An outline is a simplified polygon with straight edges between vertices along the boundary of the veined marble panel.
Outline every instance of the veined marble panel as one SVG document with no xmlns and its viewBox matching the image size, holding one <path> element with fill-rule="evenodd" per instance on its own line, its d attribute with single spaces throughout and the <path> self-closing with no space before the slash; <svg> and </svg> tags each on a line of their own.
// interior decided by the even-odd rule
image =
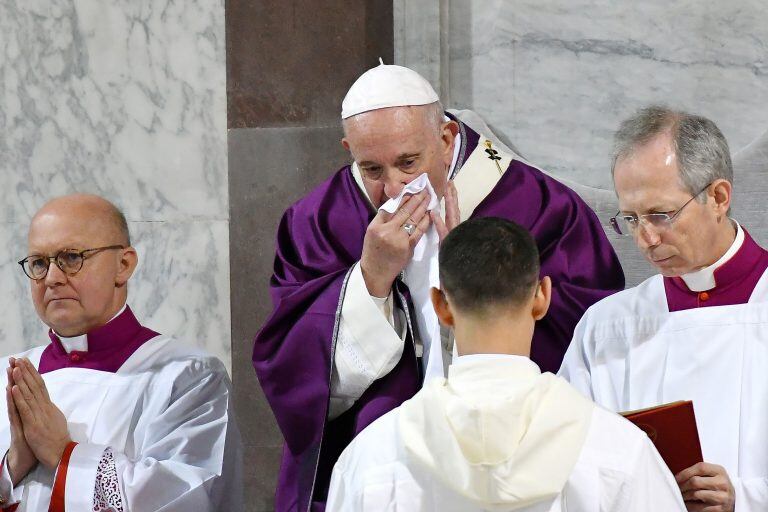
<svg viewBox="0 0 768 512">
<path fill-rule="evenodd" d="M 724 131 L 734 153 L 759 136 L 768 124 L 768 13 L 762 0 L 739 0 L 732 2 L 617 2 L 606 0 L 564 0 L 468 1 L 450 0 L 448 42 L 441 50 L 448 53 L 451 107 L 474 109 L 529 159 L 552 172 L 589 185 L 610 188 L 609 157 L 612 135 L 619 122 L 640 106 L 659 102 L 701 113 L 713 119 Z M 414 67 L 435 61 L 412 50 L 401 63 Z M 396 33 L 408 40 L 423 40 L 427 36 L 396 29 Z M 424 30 L 437 33 L 442 27 L 425 24 Z"/>
<path fill-rule="evenodd" d="M 393 0 L 394 36 L 394 50 L 395 64 L 410 66 L 430 82 L 441 97 L 449 94 L 448 83 L 441 83 L 441 20 L 440 16 L 441 6 L 445 10 L 445 0 L 433 2 L 422 2 L 410 0 Z"/>
<path fill-rule="evenodd" d="M 184 2 L 153 0 L 126 2 L 111 0 L 7 0 L 0 3 L 0 165 L 0 221 L 13 222 L 25 219 L 50 196 L 73 191 L 84 191 L 122 198 L 129 220 L 177 220 L 191 218 L 227 219 L 226 119 L 224 9 L 222 0 L 195 0 Z"/>
<path fill-rule="evenodd" d="M 230 308 L 229 224 L 226 220 L 201 221 L 155 222 L 132 223 L 132 241 L 139 254 L 140 262 L 129 290 L 129 303 L 145 325 L 165 334 L 171 334 L 184 341 L 204 348 L 221 359 L 231 369 Z"/>
<path fill-rule="evenodd" d="M 75 191 L 96 193 L 116 202 L 126 213 L 141 260 L 129 287 L 129 302 L 145 325 L 204 347 L 230 364 L 229 266 L 224 13 L 223 0 L 192 0 L 184 3 L 165 0 L 118 1 L 114 0 L 6 0 L 0 3 L 0 238 L 9 253 L 9 264 L 0 266 L 0 289 L 8 299 L 0 321 L 4 354 L 46 342 L 45 331 L 29 300 L 26 280 L 15 263 L 26 251 L 26 229 L 32 213 L 50 198 Z"/>
<path fill-rule="evenodd" d="M 161 333 L 172 335 L 188 343 L 204 348 L 220 358 L 231 369 L 229 293 L 228 221 L 196 221 L 150 222 L 131 222 L 130 226 L 133 244 L 139 255 L 139 266 L 129 282 L 129 304 L 143 324 Z M 15 262 L 26 255 L 26 224 L 6 224 L 0 231 L 0 239 L 8 254 L 0 268 L 0 293 L 5 298 L 0 333 L 2 344 L 1 354 L 10 354 L 48 342 L 47 329 L 37 317 L 29 295 L 29 281 Z"/>
<path fill-rule="evenodd" d="M 29 290 L 29 280 L 23 273 L 22 268 L 16 263 L 27 255 L 27 225 L 5 223 L 0 226 L 0 245 L 5 249 L 0 264 L 0 294 L 3 298 L 3 304 L 0 325 L 0 356 L 16 353 L 40 344 L 48 343 L 48 339 L 46 335 L 47 329 L 38 319 L 31 300 Z M 0 360 L 0 366 L 5 367 L 7 362 Z"/>
</svg>

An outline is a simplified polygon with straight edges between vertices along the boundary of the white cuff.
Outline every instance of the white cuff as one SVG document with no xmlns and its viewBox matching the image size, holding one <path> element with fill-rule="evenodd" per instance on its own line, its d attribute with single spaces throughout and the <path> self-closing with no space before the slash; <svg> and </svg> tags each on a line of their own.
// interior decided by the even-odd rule
<svg viewBox="0 0 768 512">
<path fill-rule="evenodd" d="M 391 305 L 393 300 L 392 295 L 385 299 L 371 297 L 366 286 L 359 263 L 351 271 L 343 299 L 339 330 L 333 363 L 334 369 L 331 385 L 331 400 L 329 418 L 333 419 L 351 407 L 374 381 L 390 372 L 401 358 L 403 347 L 403 341 L 394 328 L 395 321 Z M 390 305 L 388 315 L 386 309 Z"/>
<path fill-rule="evenodd" d="M 65 487 L 65 510 L 92 510 L 97 469 L 104 452 L 107 447 L 102 445 L 86 444 L 76 444 L 71 454 L 67 468 Z"/>
<path fill-rule="evenodd" d="M 368 374 L 375 380 L 388 373 L 398 362 L 402 353 L 403 342 L 393 327 L 394 321 L 384 315 L 376 302 L 369 294 L 359 264 L 356 264 L 349 278 L 341 312 L 341 323 L 349 335 L 340 341 L 341 347 L 337 347 L 337 351 L 347 356 L 357 369 Z M 391 303 L 391 294 L 385 301 Z"/>
<path fill-rule="evenodd" d="M 391 291 L 388 296 L 383 298 L 377 297 L 371 295 L 370 297 L 373 301 L 384 317 L 394 328 L 394 320 L 392 312 L 392 299 L 393 295 Z"/>
<path fill-rule="evenodd" d="M 8 470 L 7 463 L 7 452 L 2 461 L 2 470 L 0 473 L 0 497 L 3 500 L 0 508 L 8 506 L 19 502 L 23 493 L 24 487 L 23 480 L 14 488 L 13 483 Z"/>
</svg>

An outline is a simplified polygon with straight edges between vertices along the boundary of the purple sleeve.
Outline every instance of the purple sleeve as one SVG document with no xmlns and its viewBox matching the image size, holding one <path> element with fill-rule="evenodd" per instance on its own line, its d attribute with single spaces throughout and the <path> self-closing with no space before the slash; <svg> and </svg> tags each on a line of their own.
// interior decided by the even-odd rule
<svg viewBox="0 0 768 512">
<path fill-rule="evenodd" d="M 325 421 L 330 393 L 329 385 L 332 343 L 342 288 L 347 274 L 354 261 L 342 261 L 332 252 L 319 259 L 317 242 L 301 236 L 302 226 L 297 226 L 296 211 L 288 209 L 278 229 L 277 246 L 273 275 L 270 284 L 273 311 L 256 337 L 254 346 L 253 363 L 263 390 L 271 406 L 289 449 L 295 453 L 304 451 L 308 446 L 318 443 Z M 315 254 L 314 259 L 305 255 L 309 250 Z"/>
<path fill-rule="evenodd" d="M 270 284 L 273 310 L 254 341 L 253 366 L 285 440 L 275 504 L 276 510 L 294 510 L 298 501 L 301 511 L 310 500 L 323 502 L 334 461 L 352 437 L 369 423 L 414 394 L 419 385 L 419 375 L 414 350 L 405 350 L 398 365 L 386 376 L 376 381 L 350 410 L 331 422 L 327 422 L 334 343 L 340 317 L 341 299 L 349 270 L 360 259 L 365 232 L 372 215 L 347 167 L 287 210 L 278 228 L 274 271 Z"/>
</svg>

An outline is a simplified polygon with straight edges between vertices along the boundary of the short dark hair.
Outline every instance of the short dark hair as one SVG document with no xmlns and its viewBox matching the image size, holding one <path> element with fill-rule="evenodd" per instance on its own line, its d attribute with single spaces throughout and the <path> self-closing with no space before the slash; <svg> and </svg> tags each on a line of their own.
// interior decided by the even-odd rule
<svg viewBox="0 0 768 512">
<path fill-rule="evenodd" d="M 501 218 L 487 217 L 465 221 L 452 230 L 442 243 L 439 253 L 439 268 L 441 287 L 450 297 L 457 309 L 472 313 L 479 313 L 494 305 L 500 304 L 521 305 L 531 298 L 539 279 L 539 253 L 534 239 L 528 231 L 515 223 Z"/>
</svg>

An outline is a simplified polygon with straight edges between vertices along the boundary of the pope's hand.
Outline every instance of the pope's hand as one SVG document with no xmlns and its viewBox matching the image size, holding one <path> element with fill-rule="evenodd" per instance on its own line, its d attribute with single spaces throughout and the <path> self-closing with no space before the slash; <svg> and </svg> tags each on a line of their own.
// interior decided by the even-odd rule
<svg viewBox="0 0 768 512">
<path fill-rule="evenodd" d="M 432 221 L 435 225 L 441 243 L 448 233 L 460 223 L 460 212 L 458 202 L 458 193 L 453 181 L 448 181 L 444 197 L 444 201 L 446 213 L 444 222 L 437 212 L 430 212 L 430 216 Z"/>
<path fill-rule="evenodd" d="M 68 432 L 67 421 L 64 415 L 50 399 L 44 380 L 30 362 L 26 359 L 18 359 L 12 373 L 14 384 L 12 388 L 12 396 L 22 424 L 25 439 L 38 461 L 51 470 L 56 468 L 66 447 L 71 440 Z"/>
<path fill-rule="evenodd" d="M 13 358 L 9 358 L 9 366 L 6 370 L 7 376 L 6 396 L 7 410 L 10 426 L 10 436 L 11 434 L 10 447 L 7 456 L 8 471 L 14 486 L 14 487 L 34 468 L 38 461 L 28 444 L 24 436 L 22 422 L 12 396 L 12 388 L 14 385 L 14 381 L 12 373 L 17 361 Z"/>
<path fill-rule="evenodd" d="M 361 261 L 361 269 L 369 294 L 378 297 L 387 297 L 397 275 L 404 269 L 411 257 L 415 246 L 429 227 L 430 219 L 427 209 L 429 202 L 429 192 L 423 191 L 405 199 L 394 214 L 379 211 L 367 228 L 364 240 Z M 411 224 L 415 226 L 411 234 L 406 231 L 405 226 Z"/>
<path fill-rule="evenodd" d="M 735 505 L 735 491 L 727 473 L 722 466 L 701 462 L 682 471 L 675 476 L 687 508 L 688 512 L 733 512 Z"/>
</svg>

